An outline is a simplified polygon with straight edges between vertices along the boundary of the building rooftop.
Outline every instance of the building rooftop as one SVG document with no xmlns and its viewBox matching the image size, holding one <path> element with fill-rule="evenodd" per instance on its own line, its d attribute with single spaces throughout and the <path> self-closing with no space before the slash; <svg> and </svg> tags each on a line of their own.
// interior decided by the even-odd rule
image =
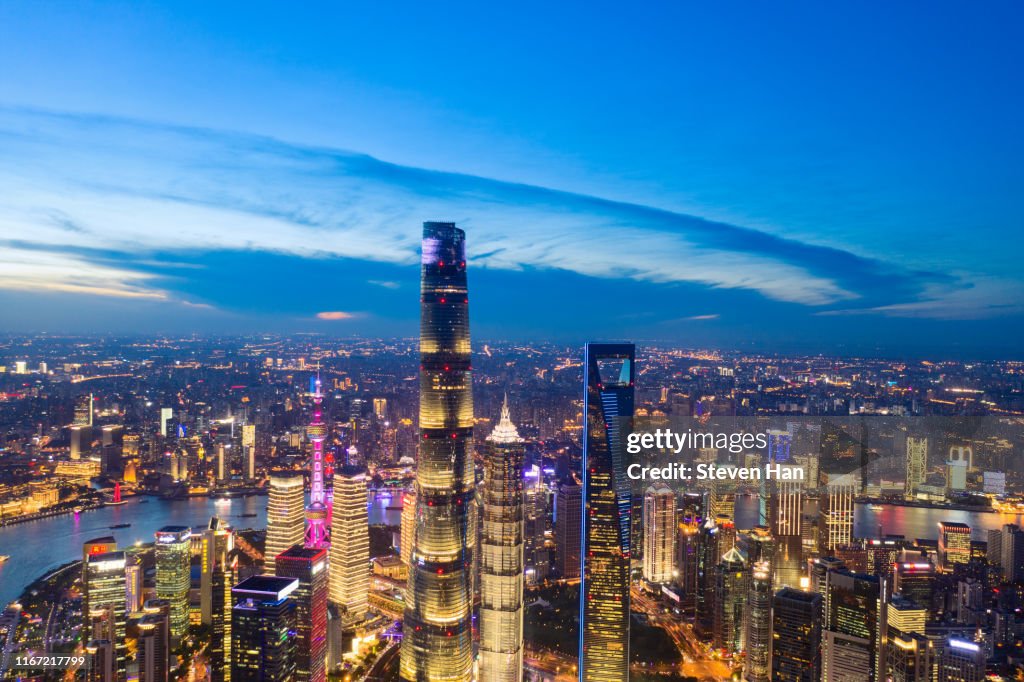
<svg viewBox="0 0 1024 682">
<path fill-rule="evenodd" d="M 266 575 L 250 576 L 232 588 L 232 593 L 240 597 L 272 601 L 277 601 L 286 597 L 299 586 L 299 579 Z"/>
</svg>

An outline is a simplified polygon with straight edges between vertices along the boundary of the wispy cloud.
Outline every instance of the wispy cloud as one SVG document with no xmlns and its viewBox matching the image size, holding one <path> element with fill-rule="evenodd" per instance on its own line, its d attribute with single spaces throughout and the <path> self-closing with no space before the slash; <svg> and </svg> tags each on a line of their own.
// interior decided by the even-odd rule
<svg viewBox="0 0 1024 682">
<path fill-rule="evenodd" d="M 969 279 L 907 269 L 846 251 L 782 238 L 764 232 L 664 210 L 539 187 L 397 165 L 352 152 L 294 145 L 267 138 L 121 119 L 0 108 L 0 112 L 0 234 L 30 245 L 34 255 L 0 278 L 0 288 L 38 287 L 74 292 L 79 287 L 113 296 L 174 297 L 174 278 L 153 279 L 141 264 L 157 254 L 174 256 L 227 250 L 286 254 L 314 259 L 348 258 L 395 264 L 416 263 L 419 223 L 427 216 L 449 216 L 470 230 L 470 255 L 476 266 L 511 271 L 538 268 L 561 270 L 597 278 L 622 278 L 655 283 L 695 283 L 714 289 L 750 290 L 775 301 L 824 308 L 891 314 L 957 315 L 958 306 L 945 306 L 971 287 Z M 393 280 L 368 280 L 371 284 L 391 290 L 399 285 Z M 218 304 L 216 289 L 210 288 L 207 303 Z M 999 314 L 998 301 L 988 300 L 990 314 Z M 9 248 L 4 260 L 19 261 L 20 256 Z M 693 320 L 717 318 L 698 314 Z"/>
<path fill-rule="evenodd" d="M 356 315 L 352 313 L 341 311 L 325 311 L 316 313 L 316 318 L 322 320 L 334 321 L 355 319 Z"/>
</svg>

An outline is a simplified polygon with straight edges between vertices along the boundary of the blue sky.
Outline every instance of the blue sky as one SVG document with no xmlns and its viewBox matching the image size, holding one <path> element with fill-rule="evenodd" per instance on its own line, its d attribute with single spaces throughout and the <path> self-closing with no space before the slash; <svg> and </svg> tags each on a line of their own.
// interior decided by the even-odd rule
<svg viewBox="0 0 1024 682">
<path fill-rule="evenodd" d="M 975 356 L 1016 356 L 1024 323 L 1021 84 L 1023 10 L 1015 3 L 771 4 L 648 3 L 638 9 L 610 3 L 516 3 L 503 9 L 484 4 L 352 3 L 284 7 L 254 3 L 39 3 L 0 4 L 0 307 L 8 330 L 223 331 L 292 330 L 374 334 L 416 332 L 418 232 L 423 219 L 454 219 L 469 232 L 473 325 L 478 336 L 571 340 L 628 337 L 767 349 Z"/>
</svg>

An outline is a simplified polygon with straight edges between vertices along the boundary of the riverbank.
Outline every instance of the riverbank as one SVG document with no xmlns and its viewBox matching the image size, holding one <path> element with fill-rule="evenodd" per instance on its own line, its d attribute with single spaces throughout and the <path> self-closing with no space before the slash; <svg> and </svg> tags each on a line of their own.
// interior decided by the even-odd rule
<svg viewBox="0 0 1024 682">
<path fill-rule="evenodd" d="M 105 503 L 99 502 L 87 504 L 71 506 L 66 508 L 44 510 L 30 514 L 17 516 L 18 517 L 0 519 L 0 528 L 69 514 L 73 514 L 79 512 L 89 511 L 107 506 Z"/>
</svg>

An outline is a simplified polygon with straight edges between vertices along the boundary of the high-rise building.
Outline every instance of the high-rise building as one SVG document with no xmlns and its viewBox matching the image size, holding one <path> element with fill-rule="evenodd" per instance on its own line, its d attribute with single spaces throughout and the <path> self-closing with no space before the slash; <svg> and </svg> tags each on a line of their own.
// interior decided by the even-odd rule
<svg viewBox="0 0 1024 682">
<path fill-rule="evenodd" d="M 719 551 L 721 530 L 712 518 L 705 520 L 698 530 L 695 608 L 695 630 L 698 636 L 705 639 L 712 638 L 715 608 L 715 569 L 721 556 Z"/>
<path fill-rule="evenodd" d="M 748 594 L 748 584 L 747 557 L 736 546 L 723 555 L 715 569 L 714 597 L 715 605 L 712 640 L 715 647 L 730 653 L 740 652 L 745 649 L 745 636 L 744 625 Z"/>
<path fill-rule="evenodd" d="M 295 546 L 276 556 L 275 572 L 278 577 L 299 579 L 298 588 L 290 595 L 296 604 L 296 642 L 295 679 L 299 681 L 322 682 L 326 680 L 328 578 L 328 554 L 326 548 L 308 548 Z"/>
<path fill-rule="evenodd" d="M 629 679 L 629 625 L 631 501 L 630 482 L 625 473 L 627 462 L 626 441 L 633 428 L 635 364 L 635 347 L 631 344 L 606 344 L 588 343 L 585 350 L 584 367 L 585 402 L 583 431 L 584 439 L 582 462 L 583 482 L 582 547 L 579 668 L 580 682 L 608 682 Z"/>
<path fill-rule="evenodd" d="M 648 581 L 654 583 L 669 583 L 674 579 L 677 532 L 676 513 L 676 495 L 664 482 L 648 487 L 644 495 L 643 528 L 644 537 L 642 569 L 643 577 Z"/>
<path fill-rule="evenodd" d="M 829 551 L 850 545 L 852 540 L 854 500 L 858 490 L 858 479 L 852 474 L 830 475 L 820 502 L 820 540 L 822 549 Z"/>
<path fill-rule="evenodd" d="M 734 464 L 728 463 L 718 466 L 712 464 L 716 468 L 725 469 L 724 478 L 711 478 L 709 482 L 708 507 L 708 515 L 712 518 L 725 517 L 732 521 L 735 519 L 735 505 L 738 488 L 738 482 L 736 478 L 730 476 L 730 471 L 737 468 Z"/>
<path fill-rule="evenodd" d="M 822 682 L 840 682 L 856 679 L 872 682 L 880 679 L 879 656 L 882 627 L 882 597 L 878 578 L 843 569 L 828 572 L 826 580 L 827 584 L 828 600 L 822 639 Z"/>
<path fill-rule="evenodd" d="M 1004 580 L 1008 582 L 1024 582 L 1024 530 L 1014 524 L 1004 524 L 1000 531 L 990 531 L 990 563 L 1001 566 Z M 992 542 L 992 532 L 997 533 L 998 542 Z"/>
<path fill-rule="evenodd" d="M 927 637 L 918 633 L 904 634 L 896 632 L 887 636 L 885 680 L 889 682 L 932 682 L 935 651 L 933 642 Z"/>
<path fill-rule="evenodd" d="M 267 529 L 265 549 L 265 565 L 272 566 L 275 557 L 294 545 L 302 545 L 306 536 L 304 525 L 305 516 L 304 511 L 305 500 L 304 485 L 304 478 L 301 472 L 287 471 L 289 472 L 275 472 L 270 475 L 267 511 Z"/>
<path fill-rule="evenodd" d="M 752 565 L 748 597 L 746 627 L 746 645 L 747 655 L 743 675 L 744 682 L 768 682 L 770 678 L 772 575 L 770 563 L 762 561 Z"/>
<path fill-rule="evenodd" d="M 821 595 L 785 587 L 773 596 L 772 621 L 771 681 L 776 682 L 821 682 L 821 621 L 819 615 L 822 609 Z"/>
<path fill-rule="evenodd" d="M 127 651 L 126 636 L 126 603 L 127 599 L 126 576 L 127 561 L 125 551 L 112 551 L 107 553 L 89 555 L 84 568 L 87 597 L 85 615 L 87 639 L 108 640 L 113 648 L 114 664 L 115 672 L 118 680 L 125 680 Z"/>
<path fill-rule="evenodd" d="M 78 396 L 75 401 L 74 414 L 74 426 L 91 427 L 94 425 L 94 398 L 92 393 L 84 395 Z"/>
<path fill-rule="evenodd" d="M 89 641 L 84 648 L 88 655 L 85 674 L 85 682 L 116 682 L 117 678 L 116 659 L 115 647 L 111 641 L 106 639 L 95 639 Z"/>
<path fill-rule="evenodd" d="M 227 447 L 225 443 L 222 442 L 217 444 L 217 450 L 216 461 L 217 469 L 216 478 L 218 482 L 226 482 L 230 477 L 231 473 L 231 469 Z"/>
<path fill-rule="evenodd" d="M 918 487 L 925 482 L 927 471 L 928 448 L 929 442 L 927 438 L 906 437 L 906 468 L 904 492 L 907 499 L 912 499 Z"/>
<path fill-rule="evenodd" d="M 173 408 L 169 407 L 162 407 L 160 410 L 160 435 L 165 438 L 168 436 L 168 424 L 173 418 Z"/>
<path fill-rule="evenodd" d="M 954 565 L 969 563 L 971 555 L 971 530 L 969 525 L 963 523 L 943 521 L 939 522 L 938 557 L 940 565 L 947 572 L 953 570 Z"/>
<path fill-rule="evenodd" d="M 928 610 L 932 609 L 936 575 L 935 566 L 928 560 L 921 557 L 913 561 L 903 561 L 896 564 L 894 572 L 893 585 L 893 592 L 916 603 Z"/>
<path fill-rule="evenodd" d="M 465 234 L 452 223 L 430 222 L 424 224 L 421 265 L 420 404 L 419 411 L 420 442 L 416 478 L 416 530 L 406 599 L 400 669 L 401 678 L 410 682 L 435 679 L 460 682 L 471 679 L 473 666 L 472 618 L 475 505 L 475 482 L 472 447 L 473 413 Z"/>
<path fill-rule="evenodd" d="M 798 479 L 788 480 L 770 480 L 774 489 L 770 502 L 770 525 L 772 533 L 776 538 L 801 537 L 801 517 L 803 506 L 803 494 L 804 482 Z"/>
<path fill-rule="evenodd" d="M 165 526 L 156 532 L 155 556 L 156 566 L 156 593 L 158 598 L 168 600 L 169 606 L 170 637 L 174 643 L 187 633 L 189 622 L 189 593 L 191 584 L 190 569 L 191 549 L 190 551 L 191 535 L 190 528 L 182 526 Z"/>
<path fill-rule="evenodd" d="M 335 470 L 333 487 L 334 495 L 331 536 L 329 583 L 329 600 L 339 608 L 343 625 L 347 627 L 363 620 L 367 611 L 370 576 L 369 533 L 367 501 L 367 476 L 361 469 L 348 466 Z"/>
<path fill-rule="evenodd" d="M 305 541 L 307 546 L 315 548 L 326 548 L 328 544 L 328 507 L 325 489 L 325 468 L 323 444 L 327 434 L 327 429 L 322 417 L 322 400 L 321 381 L 318 373 L 314 383 L 312 419 L 306 430 L 312 445 L 312 454 L 310 460 L 310 503 L 306 510 L 306 532 Z"/>
<path fill-rule="evenodd" d="M 248 578 L 231 589 L 236 604 L 232 610 L 232 655 L 231 682 L 290 682 L 295 679 L 297 638 L 296 625 L 296 603 L 290 596 L 298 589 L 300 581 L 295 578 L 261 575 Z"/>
<path fill-rule="evenodd" d="M 483 517 L 480 544 L 480 676 L 480 682 L 518 682 L 522 680 L 523 662 L 524 586 L 523 441 L 511 419 L 506 395 L 498 423 L 486 440 L 483 484 L 481 488 Z"/>
<path fill-rule="evenodd" d="M 983 682 L 986 677 L 986 655 L 983 647 L 974 642 L 955 637 L 949 637 L 943 643 L 941 656 L 939 660 L 938 682 Z"/>
<path fill-rule="evenodd" d="M 550 575 L 551 555 L 547 540 L 547 535 L 549 512 L 549 498 L 548 489 L 544 482 L 539 465 L 533 465 L 524 471 L 524 568 L 526 585 L 533 585 L 545 580 Z M 579 560 L 577 556 L 576 566 L 578 571 Z M 580 546 L 577 539 L 576 547 Z"/>
<path fill-rule="evenodd" d="M 555 517 L 554 528 L 556 551 L 556 565 L 559 576 L 565 579 L 580 578 L 581 556 L 580 558 L 583 507 L 582 488 L 572 480 L 559 484 L 555 498 Z"/>
<path fill-rule="evenodd" d="M 138 665 L 139 682 L 167 682 L 169 676 L 170 654 L 171 654 L 169 628 L 170 603 L 166 600 L 147 600 L 143 608 L 144 614 L 138 624 L 138 637 L 136 658 Z"/>
<path fill-rule="evenodd" d="M 236 575 L 233 531 L 214 516 L 203 533 L 200 544 L 201 571 L 200 578 L 200 602 L 201 622 L 211 628 L 211 637 L 209 647 L 209 659 L 211 679 L 215 682 L 222 682 L 230 677 L 231 610 L 233 606 L 231 590 Z"/>
</svg>

